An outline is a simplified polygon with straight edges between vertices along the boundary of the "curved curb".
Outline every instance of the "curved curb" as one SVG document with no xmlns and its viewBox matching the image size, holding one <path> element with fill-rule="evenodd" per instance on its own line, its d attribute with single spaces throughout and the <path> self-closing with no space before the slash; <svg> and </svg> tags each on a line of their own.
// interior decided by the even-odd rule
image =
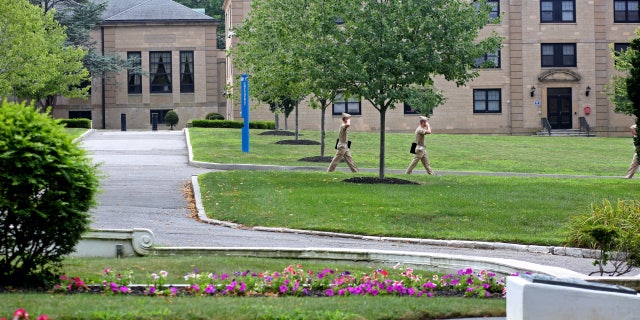
<svg viewBox="0 0 640 320">
<path fill-rule="evenodd" d="M 81 135 L 80 136 L 73 139 L 73 143 L 77 143 L 82 141 L 87 137 L 94 133 L 97 130 L 95 129 L 90 129 L 86 131 Z"/>
<path fill-rule="evenodd" d="M 290 248 L 286 247 L 276 248 L 252 247 L 233 248 L 223 247 L 156 247 L 150 250 L 151 255 L 165 256 L 178 254 L 187 255 L 203 255 L 240 256 L 266 258 L 293 259 L 326 260 L 371 263 L 379 263 L 390 265 L 401 263 L 405 265 L 427 267 L 433 271 L 449 273 L 466 268 L 471 268 L 475 270 L 488 270 L 506 276 L 518 273 L 528 272 L 544 274 L 557 277 L 566 277 L 586 279 L 588 276 L 563 268 L 547 266 L 510 259 L 458 255 L 435 253 L 413 252 L 401 252 L 384 250 L 326 248 Z"/>
</svg>

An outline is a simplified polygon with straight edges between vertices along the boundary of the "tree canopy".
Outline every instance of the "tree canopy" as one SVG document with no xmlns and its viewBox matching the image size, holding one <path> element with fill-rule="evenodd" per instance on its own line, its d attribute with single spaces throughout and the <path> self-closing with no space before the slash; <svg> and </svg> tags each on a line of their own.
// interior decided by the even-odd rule
<svg viewBox="0 0 640 320">
<path fill-rule="evenodd" d="M 0 96 L 5 97 L 12 95 L 17 95 L 21 97 L 37 98 L 53 94 L 64 94 L 71 97 L 82 96 L 87 92 L 77 88 L 80 83 L 88 78 L 87 70 L 82 66 L 81 60 L 86 53 L 81 48 L 69 47 L 64 45 L 66 38 L 65 29 L 54 20 L 53 12 L 45 13 L 43 9 L 32 5 L 26 0 L 0 0 L 0 52 Z"/>
<path fill-rule="evenodd" d="M 253 88 L 259 87 L 259 95 L 277 95 L 306 96 L 311 94 L 320 99 L 334 97 L 339 89 L 346 96 L 360 97 L 370 102 L 380 114 L 380 177 L 384 179 L 385 117 L 387 110 L 394 109 L 396 103 L 407 102 L 420 113 L 428 116 L 445 98 L 434 86 L 435 77 L 441 77 L 462 87 L 476 77 L 475 60 L 487 53 L 496 51 L 501 46 L 501 38 L 494 32 L 480 40 L 479 33 L 490 21 L 490 6 L 485 1 L 447 0 L 373 0 L 351 1 L 329 0 L 253 0 L 250 16 L 237 31 L 240 42 L 234 52 L 234 62 L 239 69 L 250 74 Z"/>
</svg>

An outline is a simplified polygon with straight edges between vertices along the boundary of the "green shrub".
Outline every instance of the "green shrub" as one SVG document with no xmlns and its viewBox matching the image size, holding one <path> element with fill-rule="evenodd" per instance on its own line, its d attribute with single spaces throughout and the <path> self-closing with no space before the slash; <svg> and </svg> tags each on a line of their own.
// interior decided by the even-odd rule
<svg viewBox="0 0 640 320">
<path fill-rule="evenodd" d="M 213 113 L 209 113 L 205 116 L 205 120 L 225 120 L 225 117 L 222 115 L 218 113 L 212 112 Z"/>
<path fill-rule="evenodd" d="M 5 102 L 0 109 L 0 186 L 0 286 L 18 286 L 25 287 L 50 285 L 49 281 L 57 281 L 60 264 L 64 256 L 73 252 L 83 233 L 88 229 L 90 222 L 88 211 L 94 204 L 98 186 L 97 169 L 85 152 L 75 144 L 59 122 L 50 117 L 48 112 L 41 113 L 32 106 Z"/>
<path fill-rule="evenodd" d="M 90 119 L 82 118 L 76 118 L 74 119 L 61 119 L 60 122 L 62 124 L 67 128 L 78 128 L 91 129 L 92 125 L 92 121 Z"/>
<path fill-rule="evenodd" d="M 569 225 L 569 238 L 566 244 L 574 246 L 592 248 L 600 251 L 599 257 L 593 263 L 599 269 L 591 274 L 621 275 L 629 272 L 632 268 L 640 266 L 640 202 L 633 200 L 618 200 L 615 205 L 606 199 L 600 204 L 593 204 L 591 214 L 577 216 L 573 217 Z"/>
<path fill-rule="evenodd" d="M 179 122 L 179 118 L 177 114 L 174 110 L 169 110 L 166 114 L 164 120 L 164 122 L 170 125 L 170 129 L 173 130 L 173 126 L 177 124 Z"/>
<path fill-rule="evenodd" d="M 244 128 L 244 121 L 222 120 L 192 120 L 192 127 L 213 128 Z M 275 129 L 275 121 L 250 121 L 249 126 L 250 129 Z"/>
<path fill-rule="evenodd" d="M 193 120 L 192 123 L 192 127 L 215 128 L 241 128 L 243 127 L 243 123 L 239 121 L 223 120 Z"/>
</svg>

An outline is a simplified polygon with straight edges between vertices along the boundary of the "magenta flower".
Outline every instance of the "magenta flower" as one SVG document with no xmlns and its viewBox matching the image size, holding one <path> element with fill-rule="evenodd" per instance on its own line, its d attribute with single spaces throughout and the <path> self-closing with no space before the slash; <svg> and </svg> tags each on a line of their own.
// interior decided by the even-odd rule
<svg viewBox="0 0 640 320">
<path fill-rule="evenodd" d="M 327 289 L 325 292 L 325 294 L 329 297 L 333 297 L 335 294 L 334 290 L 330 289 Z"/>
<path fill-rule="evenodd" d="M 283 284 L 283 286 L 282 284 L 279 288 L 280 292 L 281 293 L 283 294 L 287 292 L 287 286 Z"/>
<path fill-rule="evenodd" d="M 155 286 L 150 286 L 149 290 L 149 294 L 154 295 L 156 293 L 156 289 Z"/>
<path fill-rule="evenodd" d="M 209 284 L 205 289 L 205 293 L 210 295 L 215 293 L 216 290 L 214 286 L 212 285 L 214 284 Z"/>
</svg>

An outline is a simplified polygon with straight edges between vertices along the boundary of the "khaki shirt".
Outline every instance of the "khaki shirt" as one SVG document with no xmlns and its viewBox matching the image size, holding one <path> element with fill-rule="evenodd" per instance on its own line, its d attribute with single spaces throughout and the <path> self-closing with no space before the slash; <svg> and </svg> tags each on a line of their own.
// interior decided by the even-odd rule
<svg viewBox="0 0 640 320">
<path fill-rule="evenodd" d="M 344 122 L 340 127 L 338 140 L 339 138 L 339 144 L 344 144 L 346 145 L 348 141 L 348 128 L 349 128 Z"/>
<path fill-rule="evenodd" d="M 424 129 L 422 126 L 418 126 L 418 127 L 415 131 L 416 137 L 415 141 L 418 146 L 426 147 L 425 146 L 425 135 L 427 134 L 427 130 L 426 126 Z"/>
</svg>

